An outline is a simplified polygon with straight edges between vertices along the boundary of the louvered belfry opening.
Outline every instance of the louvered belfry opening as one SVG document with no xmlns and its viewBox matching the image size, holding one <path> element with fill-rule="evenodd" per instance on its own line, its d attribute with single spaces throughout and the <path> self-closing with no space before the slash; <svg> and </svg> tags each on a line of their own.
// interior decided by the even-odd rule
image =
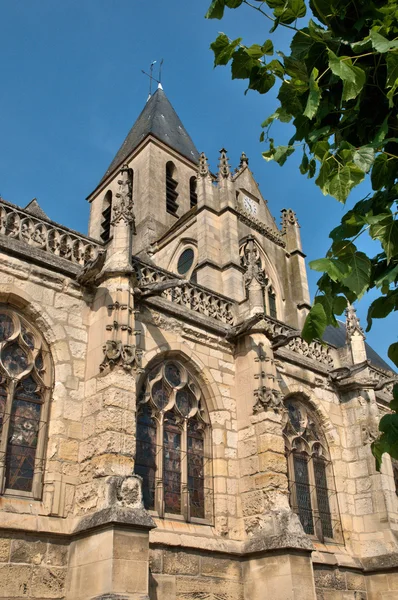
<svg viewBox="0 0 398 600">
<path fill-rule="evenodd" d="M 190 177 L 190 208 L 197 206 L 198 199 L 197 194 L 197 181 L 195 176 Z"/>
<path fill-rule="evenodd" d="M 110 226 L 111 222 L 112 202 L 112 194 L 111 190 L 108 190 L 104 198 L 101 226 L 101 234 L 100 236 L 103 242 L 107 242 L 110 238 Z"/>
<path fill-rule="evenodd" d="M 169 214 L 177 215 L 178 205 L 176 201 L 178 197 L 178 193 L 176 190 L 178 184 L 177 180 L 173 177 L 175 173 L 176 169 L 174 164 L 170 160 L 166 165 L 166 209 Z"/>
</svg>

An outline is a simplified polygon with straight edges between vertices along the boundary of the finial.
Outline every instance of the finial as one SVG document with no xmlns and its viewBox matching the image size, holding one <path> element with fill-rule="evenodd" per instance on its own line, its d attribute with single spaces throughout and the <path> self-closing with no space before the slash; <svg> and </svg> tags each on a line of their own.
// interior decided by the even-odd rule
<svg viewBox="0 0 398 600">
<path fill-rule="evenodd" d="M 345 313 L 346 315 L 346 330 L 347 338 L 351 338 L 354 333 L 357 332 L 365 339 L 365 335 L 360 323 L 359 319 L 356 313 L 356 310 L 352 304 L 348 303 Z"/>
<path fill-rule="evenodd" d="M 281 210 L 282 218 L 282 233 L 286 233 L 287 226 L 290 224 L 291 225 L 298 225 L 297 217 L 296 216 L 295 212 L 291 209 L 283 209 Z"/>
<path fill-rule="evenodd" d="M 219 170 L 219 174 L 222 178 L 226 178 L 230 177 L 230 168 L 228 162 L 227 152 L 225 148 L 222 148 L 220 151 Z"/>
<path fill-rule="evenodd" d="M 244 168 L 244 167 L 248 166 L 249 160 L 245 153 L 246 152 L 242 152 L 240 159 L 240 169 Z"/>
<path fill-rule="evenodd" d="M 206 157 L 204 152 L 200 153 L 199 162 L 198 172 L 201 177 L 205 177 L 209 174 L 209 170 L 207 161 L 207 157 Z"/>
<path fill-rule="evenodd" d="M 159 66 L 159 72 L 158 79 L 155 79 L 157 78 L 153 76 L 153 70 L 154 66 L 157 62 L 155 59 L 150 65 L 150 72 L 149 74 L 142 70 L 140 71 L 144 74 L 148 77 L 149 77 L 149 94 L 147 100 L 147 101 L 151 98 L 152 94 L 152 80 L 158 83 L 158 89 L 163 89 L 161 82 L 161 78 L 162 66 L 164 61 L 162 59 Z"/>
</svg>

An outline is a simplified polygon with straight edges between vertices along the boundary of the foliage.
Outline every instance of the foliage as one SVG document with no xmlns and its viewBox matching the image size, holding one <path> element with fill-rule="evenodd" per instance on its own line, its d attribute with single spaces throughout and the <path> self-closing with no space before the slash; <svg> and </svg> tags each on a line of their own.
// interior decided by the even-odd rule
<svg viewBox="0 0 398 600">
<path fill-rule="evenodd" d="M 368 331 L 374 318 L 383 318 L 398 308 L 398 230 L 397 211 L 398 189 L 398 0 L 308 0 L 312 17 L 300 28 L 297 21 L 307 15 L 305 0 L 213 0 L 206 17 L 221 19 L 226 8 L 233 9 L 247 5 L 272 22 L 271 34 L 280 25 L 292 31 L 289 56 L 275 51 L 271 39 L 249 46 L 244 45 L 241 38 L 231 40 L 222 32 L 211 45 L 215 59 L 214 66 L 231 64 L 232 79 L 247 79 L 249 89 L 265 94 L 278 82 L 278 108 L 263 122 L 260 140 L 268 143 L 268 149 L 262 153 L 265 160 L 275 160 L 281 167 L 292 153 L 302 151 L 300 172 L 313 180 L 325 195 L 329 194 L 344 204 L 353 188 L 369 177 L 373 192 L 344 214 L 340 224 L 330 232 L 331 246 L 326 257 L 310 263 L 311 268 L 322 272 L 314 304 L 307 318 L 302 334 L 307 341 L 321 337 L 327 324 L 336 325 L 335 314 L 342 314 L 347 301 L 352 303 L 373 287 L 379 290 L 379 297 L 370 304 L 368 316 Z M 380 462 L 382 451 L 398 452 L 398 414 L 381 420 L 383 434 L 373 452 Z M 287 145 L 276 146 L 270 135 L 270 128 L 275 120 L 294 125 L 294 134 Z M 365 232 L 380 243 L 380 252 L 373 258 L 357 249 L 356 239 Z M 390 346 L 388 356 L 398 366 L 398 342 Z"/>
</svg>

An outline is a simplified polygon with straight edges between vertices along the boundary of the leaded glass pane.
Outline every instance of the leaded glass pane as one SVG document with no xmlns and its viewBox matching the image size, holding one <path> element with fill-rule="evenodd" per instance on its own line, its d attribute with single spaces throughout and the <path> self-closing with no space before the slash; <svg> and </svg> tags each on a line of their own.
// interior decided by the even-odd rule
<svg viewBox="0 0 398 600">
<path fill-rule="evenodd" d="M 178 409 L 184 417 L 188 416 L 194 406 L 195 399 L 192 393 L 186 388 L 182 389 L 184 390 L 179 390 L 176 395 L 176 404 Z"/>
<path fill-rule="evenodd" d="M 26 352 L 15 342 L 3 348 L 2 355 L 2 361 L 5 367 L 11 375 L 15 376 L 20 374 L 27 369 L 28 365 L 28 358 Z"/>
<path fill-rule="evenodd" d="M 0 313 L 0 342 L 2 342 L 8 339 L 13 334 L 14 330 L 14 325 L 12 320 L 10 316 L 6 314 L 2 313 Z"/>
<path fill-rule="evenodd" d="M 165 408 L 169 401 L 170 392 L 165 386 L 162 380 L 155 383 L 152 389 L 152 396 L 153 400 L 158 408 L 161 409 Z"/>
<path fill-rule="evenodd" d="M 204 485 L 204 445 L 203 434 L 199 429 L 197 421 L 190 421 L 188 427 L 188 453 L 187 457 L 188 467 L 188 485 L 190 505 L 190 513 L 192 517 L 205 518 Z"/>
<path fill-rule="evenodd" d="M 17 389 L 12 405 L 6 461 L 6 487 L 11 489 L 30 492 L 32 488 L 35 458 L 39 427 L 41 404 L 32 402 L 33 401 L 41 398 L 31 389 L 27 389 L 20 385 Z"/>
<path fill-rule="evenodd" d="M 181 381 L 181 375 L 180 370 L 176 364 L 172 363 L 168 363 L 165 367 L 165 374 L 166 378 L 168 381 L 172 386 L 176 386 L 180 385 Z"/>
<path fill-rule="evenodd" d="M 136 450 L 135 473 L 139 474 L 143 479 L 143 499 L 145 508 L 150 509 L 155 509 L 156 454 L 156 426 L 154 420 L 152 419 L 149 407 L 145 405 L 140 410 L 137 422 L 137 445 Z"/>
<path fill-rule="evenodd" d="M 163 466 L 164 470 L 164 494 L 165 512 L 176 514 L 181 514 L 181 434 L 180 430 L 177 426 L 173 413 L 168 412 L 165 416 L 164 425 L 164 435 L 163 452 L 164 462 Z"/>
<path fill-rule="evenodd" d="M 313 517 L 311 503 L 308 467 L 308 463 L 305 457 L 294 455 L 293 459 L 294 467 L 295 481 L 294 481 L 297 503 L 298 515 L 304 530 L 306 534 L 314 535 L 314 530 Z"/>
<path fill-rule="evenodd" d="M 329 501 L 326 474 L 326 467 L 324 461 L 315 458 L 313 461 L 318 510 L 321 523 L 323 536 L 326 537 L 333 538 L 333 531 Z"/>
<path fill-rule="evenodd" d="M 35 342 L 34 337 L 32 333 L 28 331 L 24 325 L 21 326 L 22 337 L 24 341 L 29 348 L 29 349 L 33 350 L 35 346 Z"/>
<path fill-rule="evenodd" d="M 276 319 L 277 317 L 276 303 L 276 299 L 275 294 L 271 291 L 269 291 L 268 294 L 269 309 L 269 313 L 271 317 Z"/>
</svg>

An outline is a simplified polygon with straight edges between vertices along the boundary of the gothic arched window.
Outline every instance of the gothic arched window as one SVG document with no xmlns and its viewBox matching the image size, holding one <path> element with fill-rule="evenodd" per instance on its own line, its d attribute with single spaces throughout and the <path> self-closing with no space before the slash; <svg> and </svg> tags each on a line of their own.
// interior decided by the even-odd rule
<svg viewBox="0 0 398 600">
<path fill-rule="evenodd" d="M 137 428 L 137 445 L 135 467 L 135 472 L 143 477 L 143 494 L 145 507 L 150 510 L 156 510 L 162 518 L 165 514 L 176 515 L 183 515 L 186 520 L 210 518 L 211 511 L 210 472 L 211 465 L 207 451 L 209 429 L 207 416 L 203 407 L 200 388 L 184 365 L 174 360 L 168 360 L 149 371 L 138 405 Z"/>
<path fill-rule="evenodd" d="M 173 162 L 169 161 L 166 165 L 166 209 L 168 213 L 175 215 L 177 214 L 178 206 L 177 202 L 178 194 L 176 190 L 178 183 L 176 179 L 176 168 Z"/>
<path fill-rule="evenodd" d="M 286 402 L 286 421 L 284 430 L 288 467 L 290 502 L 292 508 L 297 514 L 306 533 L 318 537 L 321 541 L 325 539 L 336 539 L 340 533 L 340 522 L 337 510 L 337 502 L 334 490 L 333 474 L 326 443 L 314 414 L 301 401 L 289 398 Z"/>
<path fill-rule="evenodd" d="M 32 495 L 37 499 L 41 495 L 44 455 L 51 383 L 51 361 L 48 348 L 39 332 L 20 314 L 8 306 L 0 305 L 0 492 L 13 493 L 19 495 Z"/>
<path fill-rule="evenodd" d="M 196 176 L 192 176 L 189 181 L 190 185 L 190 208 L 197 206 L 198 199 L 197 192 L 197 180 Z"/>
<path fill-rule="evenodd" d="M 101 224 L 101 238 L 103 242 L 107 242 L 110 237 L 111 220 L 112 206 L 112 191 L 108 190 L 105 195 L 103 203 L 102 219 Z"/>
</svg>

